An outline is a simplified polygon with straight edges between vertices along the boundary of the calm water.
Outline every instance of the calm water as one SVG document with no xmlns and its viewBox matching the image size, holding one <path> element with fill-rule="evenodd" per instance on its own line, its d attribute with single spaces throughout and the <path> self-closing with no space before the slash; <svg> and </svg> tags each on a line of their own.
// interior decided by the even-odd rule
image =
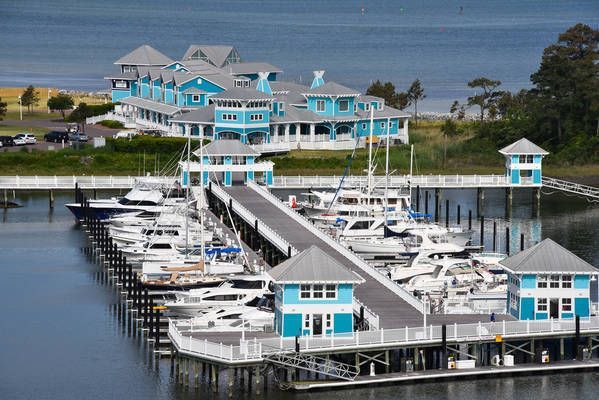
<svg viewBox="0 0 599 400">
<path fill-rule="evenodd" d="M 180 58 L 189 44 L 231 44 L 237 46 L 245 60 L 268 61 L 284 69 L 285 79 L 311 81 L 311 70 L 327 69 L 326 78 L 363 90 L 375 79 L 390 80 L 403 89 L 416 78 L 422 79 L 428 97 L 422 104 L 422 110 L 447 111 L 450 101 L 472 95 L 465 87 L 468 80 L 483 75 L 503 81 L 506 89 L 522 88 L 528 84 L 530 75 L 538 66 L 543 48 L 556 40 L 558 34 L 579 21 L 595 27 L 599 25 L 599 2 L 595 0 L 346 0 L 223 0 L 219 1 L 163 0 L 1 0 L 0 13 L 0 86 L 41 85 L 98 90 L 107 88 L 102 78 L 113 71 L 113 61 L 142 43 L 149 43 L 173 58 Z M 367 9 L 361 16 L 360 7 Z"/>
<path fill-rule="evenodd" d="M 96 399 L 119 398 L 138 399 L 185 399 L 198 398 L 195 392 L 183 391 L 173 384 L 168 359 L 156 364 L 146 351 L 144 343 L 127 328 L 116 306 L 118 301 L 113 288 L 102 283 L 97 266 L 87 260 L 81 249 L 87 242 L 62 204 L 70 200 L 70 195 L 58 196 L 55 212 L 48 212 L 46 194 L 17 196 L 23 208 L 0 212 L 0 299 L 3 311 L 0 327 L 0 399 Z M 387 399 L 402 398 L 480 400 L 492 398 L 586 400 L 596 400 L 599 389 L 599 373 L 585 373 L 548 376 L 408 385 L 350 391 L 357 398 Z M 586 260 L 599 266 L 599 208 L 580 201 L 564 201 L 564 197 L 544 197 L 540 219 L 530 219 L 529 194 L 517 192 L 512 219 L 506 223 L 502 211 L 494 215 L 492 209 L 503 210 L 503 195 L 499 192 L 488 192 L 485 213 L 489 222 L 495 216 L 502 227 L 509 223 L 512 229 L 524 232 L 528 242 L 550 237 L 567 246 Z M 344 399 L 351 393 L 346 391 L 300 394 L 283 393 L 272 388 L 263 398 Z M 475 209 L 474 193 L 454 191 L 446 194 L 452 204 L 462 203 L 462 210 Z M 212 393 L 200 391 L 199 398 L 213 398 Z M 216 397 L 226 398 L 224 391 Z"/>
</svg>

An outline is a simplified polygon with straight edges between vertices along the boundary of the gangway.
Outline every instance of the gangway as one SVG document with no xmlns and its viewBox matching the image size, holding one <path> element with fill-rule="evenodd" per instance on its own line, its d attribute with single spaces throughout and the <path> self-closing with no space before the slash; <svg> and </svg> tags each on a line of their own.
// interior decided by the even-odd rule
<svg viewBox="0 0 599 400">
<path fill-rule="evenodd" d="M 582 184 L 571 182 L 565 180 L 548 177 L 543 176 L 542 183 L 543 187 L 573 194 L 589 199 L 591 201 L 599 201 L 599 188 Z"/>
<path fill-rule="evenodd" d="M 356 366 L 336 361 L 330 359 L 302 353 L 285 353 L 279 352 L 267 356 L 264 360 L 269 363 L 288 368 L 296 368 L 315 373 L 317 373 L 337 379 L 352 381 L 358 376 L 359 370 Z"/>
</svg>

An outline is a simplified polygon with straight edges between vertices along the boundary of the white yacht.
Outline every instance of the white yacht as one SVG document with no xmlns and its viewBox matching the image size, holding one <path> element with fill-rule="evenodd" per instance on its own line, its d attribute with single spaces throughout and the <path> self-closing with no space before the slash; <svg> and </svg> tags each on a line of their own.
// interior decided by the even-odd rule
<svg viewBox="0 0 599 400">
<path fill-rule="evenodd" d="M 269 285 L 271 281 L 270 277 L 266 274 L 259 274 L 257 275 L 248 275 L 231 279 L 216 288 L 194 289 L 184 292 L 174 292 L 177 299 L 165 303 L 166 307 L 175 314 L 191 316 L 200 315 L 216 307 L 231 307 L 244 305 L 270 292 Z"/>
<path fill-rule="evenodd" d="M 249 306 L 245 305 L 232 307 L 219 307 L 209 311 L 202 315 L 192 318 L 190 322 L 193 326 L 193 329 L 200 329 L 208 331 L 224 332 L 225 331 L 272 331 L 274 326 L 274 316 L 272 304 L 267 304 L 272 301 L 263 296 L 258 302 L 256 306 Z"/>
</svg>

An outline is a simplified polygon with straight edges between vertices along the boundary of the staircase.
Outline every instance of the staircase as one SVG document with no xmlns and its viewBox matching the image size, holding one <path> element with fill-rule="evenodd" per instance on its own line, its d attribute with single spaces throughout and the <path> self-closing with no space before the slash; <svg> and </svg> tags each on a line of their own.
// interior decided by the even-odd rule
<svg viewBox="0 0 599 400">
<path fill-rule="evenodd" d="M 548 177 L 542 177 L 542 183 L 543 187 L 577 195 L 588 199 L 594 202 L 599 200 L 599 188 L 589 186 L 554 178 Z"/>
<path fill-rule="evenodd" d="M 299 353 L 291 353 L 287 354 L 281 353 L 275 353 L 265 357 L 265 361 L 283 367 L 296 368 L 320 374 L 334 378 L 348 381 L 352 381 L 358 376 L 359 371 L 355 366 L 316 356 Z"/>
</svg>

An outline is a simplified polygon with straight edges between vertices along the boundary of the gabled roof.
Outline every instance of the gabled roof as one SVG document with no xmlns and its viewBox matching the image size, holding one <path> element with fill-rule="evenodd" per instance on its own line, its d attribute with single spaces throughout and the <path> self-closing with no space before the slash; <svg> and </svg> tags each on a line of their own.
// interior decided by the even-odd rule
<svg viewBox="0 0 599 400">
<path fill-rule="evenodd" d="M 214 103 L 204 107 L 200 107 L 184 113 L 179 116 L 171 118 L 171 122 L 192 123 L 203 123 L 210 124 L 214 122 Z"/>
<path fill-rule="evenodd" d="M 242 88 L 233 88 L 214 95 L 209 98 L 212 99 L 235 100 L 272 100 L 275 98 L 272 96 L 254 89 Z"/>
<path fill-rule="evenodd" d="M 388 118 L 407 118 L 411 116 L 408 113 L 385 105 L 382 110 L 376 108 L 372 108 L 373 112 L 373 119 Z M 363 110 L 358 107 L 356 114 L 362 119 L 370 119 L 370 111 Z"/>
<path fill-rule="evenodd" d="M 271 81 L 270 85 L 273 92 L 284 92 L 295 93 L 299 94 L 308 92 L 310 90 L 308 86 L 305 85 L 287 81 Z"/>
<path fill-rule="evenodd" d="M 317 114 L 311 111 L 304 109 L 299 108 L 292 105 L 286 105 L 285 110 L 285 115 L 281 116 L 274 114 L 270 117 L 272 122 L 300 123 L 303 122 L 307 123 L 314 122 L 324 122 L 323 118 Z"/>
<path fill-rule="evenodd" d="M 242 63 L 234 63 L 227 66 L 225 68 L 229 73 L 234 75 L 251 74 L 256 74 L 259 72 L 264 72 L 279 73 L 283 71 L 280 68 L 268 63 L 264 62 L 244 62 Z"/>
<path fill-rule="evenodd" d="M 317 246 L 312 245 L 307 249 L 271 269 L 268 273 L 276 283 L 295 283 L 320 282 L 361 284 L 364 280 Z"/>
<path fill-rule="evenodd" d="M 384 101 L 384 99 L 380 97 L 371 95 L 360 95 L 358 101 L 363 102 L 372 102 L 374 101 L 379 102 Z"/>
<path fill-rule="evenodd" d="M 357 90 L 349 88 L 335 82 L 330 81 L 313 89 L 311 89 L 304 94 L 309 95 L 321 95 L 344 96 L 359 96 L 360 94 Z"/>
<path fill-rule="evenodd" d="M 129 72 L 121 73 L 117 73 L 104 77 L 104 79 L 111 79 L 130 80 L 137 80 L 137 76 L 138 76 L 137 72 L 133 71 Z"/>
<path fill-rule="evenodd" d="M 547 151 L 541 148 L 527 139 L 523 138 L 505 147 L 498 151 L 502 154 L 507 155 L 517 154 L 530 155 L 545 155 L 549 154 Z"/>
<path fill-rule="evenodd" d="M 180 112 L 181 110 L 180 108 L 175 106 L 157 102 L 137 97 L 131 96 L 119 100 L 120 103 L 136 106 L 142 108 L 171 116 Z"/>
<path fill-rule="evenodd" d="M 236 139 L 221 139 L 217 140 L 214 140 L 203 148 L 205 155 L 216 156 L 224 156 L 228 155 L 235 156 L 257 156 L 261 155 L 249 146 Z M 193 152 L 197 156 L 199 156 L 199 149 Z"/>
<path fill-rule="evenodd" d="M 234 78 L 223 70 L 212 65 L 202 60 L 187 60 L 181 62 L 190 72 L 194 76 L 199 76 L 225 89 L 232 88 L 234 85 Z"/>
<path fill-rule="evenodd" d="M 173 62 L 170 58 L 152 47 L 148 45 L 142 45 L 114 62 L 114 64 L 121 65 L 130 65 L 153 66 L 162 66 L 167 65 Z"/>
<path fill-rule="evenodd" d="M 599 271 L 593 266 L 558 244 L 551 239 L 547 238 L 539 243 L 515 255 L 505 259 L 500 262 L 506 269 L 513 273 L 598 273 Z"/>
<path fill-rule="evenodd" d="M 222 67 L 225 61 L 231 52 L 236 49 L 232 46 L 224 45 L 191 45 L 185 53 L 182 59 L 185 60 L 190 60 L 192 55 L 198 50 L 205 54 L 208 59 L 217 67 Z"/>
</svg>

